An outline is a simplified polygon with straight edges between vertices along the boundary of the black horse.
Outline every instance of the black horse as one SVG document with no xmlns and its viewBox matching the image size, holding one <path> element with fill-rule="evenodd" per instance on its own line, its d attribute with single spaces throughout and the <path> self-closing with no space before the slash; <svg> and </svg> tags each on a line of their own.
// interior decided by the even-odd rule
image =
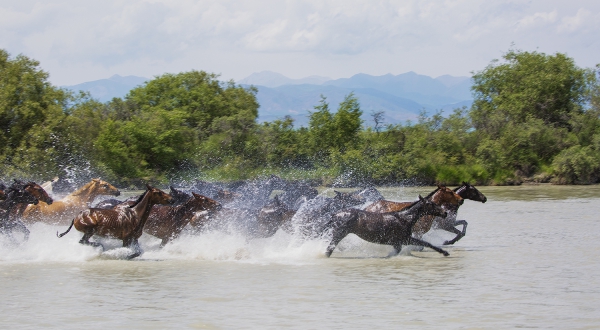
<svg viewBox="0 0 600 330">
<path fill-rule="evenodd" d="M 466 235 L 466 229 L 468 224 L 466 220 L 456 220 L 457 216 L 458 206 L 456 209 L 450 212 L 446 218 L 436 218 L 432 228 L 441 229 L 450 232 L 455 233 L 456 237 L 443 243 L 443 245 L 452 245 Z M 468 199 L 484 203 L 487 201 L 487 197 L 478 190 L 472 185 L 464 181 L 463 184 L 452 190 L 464 199 Z M 458 225 L 463 225 L 462 231 L 461 231 L 454 227 Z"/>
<path fill-rule="evenodd" d="M 446 256 L 450 254 L 447 252 L 427 242 L 412 237 L 412 229 L 417 220 L 426 215 L 445 217 L 447 213 L 442 207 L 427 199 L 419 196 L 419 200 L 415 202 L 407 208 L 401 211 L 382 213 L 376 213 L 355 209 L 346 209 L 334 214 L 326 227 L 331 228 L 331 240 L 326 252 L 326 256 L 329 257 L 339 242 L 350 233 L 354 233 L 359 237 L 369 242 L 381 244 L 392 245 L 398 254 L 401 250 L 402 245 L 415 245 L 428 247 Z"/>
</svg>

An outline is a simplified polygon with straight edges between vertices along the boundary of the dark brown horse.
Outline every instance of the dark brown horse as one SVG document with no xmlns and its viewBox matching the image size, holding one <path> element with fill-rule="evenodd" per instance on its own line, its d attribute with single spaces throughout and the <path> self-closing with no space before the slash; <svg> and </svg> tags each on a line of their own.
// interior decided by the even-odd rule
<svg viewBox="0 0 600 330">
<path fill-rule="evenodd" d="M 18 205 L 23 203 L 27 205 L 30 204 L 38 204 L 38 199 L 33 195 L 21 184 L 16 182 L 6 190 L 6 199 L 0 202 L 0 232 L 7 235 L 14 240 L 12 235 L 15 230 L 19 231 L 23 233 L 23 239 L 26 241 L 29 235 L 29 231 L 26 227 L 20 220 L 11 218 L 10 215 Z"/>
<path fill-rule="evenodd" d="M 5 194 L 6 186 L 4 184 L 0 183 L 0 201 L 5 200 L 6 198 L 6 192 Z"/>
<path fill-rule="evenodd" d="M 212 216 L 214 212 L 221 210 L 221 204 L 215 200 L 209 198 L 192 192 L 192 197 L 182 204 L 174 206 L 162 205 L 156 205 L 152 208 L 145 227 L 144 232 L 161 239 L 161 248 L 169 242 L 169 241 L 178 237 L 183 229 L 197 212 L 205 211 L 208 216 Z M 171 186 L 172 196 L 174 191 L 179 192 Z"/>
<path fill-rule="evenodd" d="M 14 179 L 15 184 L 21 185 L 24 189 L 34 196 L 39 201 L 43 202 L 49 205 L 53 204 L 53 200 L 43 188 L 38 184 L 34 182 L 26 182 L 19 180 Z M 9 217 L 15 221 L 21 221 L 21 217 L 23 213 L 29 204 L 25 203 L 19 203 L 13 210 Z"/>
<path fill-rule="evenodd" d="M 464 202 L 463 198 L 450 189 L 444 186 L 439 186 L 435 190 L 426 197 L 449 212 L 453 211 L 455 212 L 458 208 Z M 385 200 L 381 200 L 372 204 L 365 208 L 365 211 L 380 213 L 400 211 L 411 205 L 414 202 L 397 202 Z M 424 234 L 430 230 L 436 217 L 430 215 L 426 215 L 419 219 L 415 224 L 412 230 L 414 236 L 420 239 Z"/>
<path fill-rule="evenodd" d="M 419 196 L 419 200 L 415 202 L 410 206 L 401 211 L 382 213 L 376 213 L 355 209 L 345 209 L 335 214 L 328 225 L 332 230 L 330 243 L 326 251 L 326 256 L 329 257 L 339 242 L 350 233 L 354 233 L 363 240 L 374 243 L 392 245 L 398 254 L 401 251 L 402 245 L 415 245 L 428 247 L 446 256 L 450 254 L 447 252 L 429 243 L 416 238 L 412 237 L 412 229 L 418 219 L 426 215 L 446 217 L 447 213 L 442 207 L 434 203 L 429 199 Z"/>
<path fill-rule="evenodd" d="M 123 240 L 123 246 L 131 249 L 135 252 L 126 258 L 131 259 L 141 255 L 142 251 L 137 240 L 142 234 L 144 226 L 147 220 L 153 205 L 160 204 L 167 204 L 172 203 L 173 199 L 170 195 L 156 188 L 147 185 L 147 190 L 132 207 L 118 207 L 114 209 L 99 209 L 93 208 L 80 212 L 73 220 L 67 231 L 61 234 L 56 233 L 59 238 L 68 233 L 73 226 L 79 231 L 85 233 L 79 243 L 81 244 L 104 248 L 100 243 L 88 241 L 94 235 L 105 237 L 110 237 Z"/>
</svg>

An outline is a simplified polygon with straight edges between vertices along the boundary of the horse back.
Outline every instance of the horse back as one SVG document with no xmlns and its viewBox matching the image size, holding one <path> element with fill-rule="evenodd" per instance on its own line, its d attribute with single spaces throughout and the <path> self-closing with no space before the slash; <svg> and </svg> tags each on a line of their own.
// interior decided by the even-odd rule
<svg viewBox="0 0 600 330">
<path fill-rule="evenodd" d="M 385 200 L 380 200 L 371 204 L 365 208 L 365 211 L 378 213 L 393 212 L 400 211 L 413 204 L 413 202 L 397 202 Z"/>
</svg>

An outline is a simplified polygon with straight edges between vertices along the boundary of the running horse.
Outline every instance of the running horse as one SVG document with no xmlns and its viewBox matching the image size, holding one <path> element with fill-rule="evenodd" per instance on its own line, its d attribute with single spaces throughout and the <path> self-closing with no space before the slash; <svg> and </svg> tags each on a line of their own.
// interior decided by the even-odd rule
<svg viewBox="0 0 600 330">
<path fill-rule="evenodd" d="M 178 237 L 183 229 L 197 212 L 201 212 L 205 211 L 208 216 L 221 209 L 221 204 L 215 200 L 192 192 L 192 197 L 187 199 L 184 203 L 175 206 L 165 205 L 157 205 L 152 208 L 145 227 L 144 232 L 161 239 L 161 247 L 164 247 L 169 241 Z M 182 192 L 171 187 L 171 195 L 174 196 L 174 193 L 184 194 Z"/>
<path fill-rule="evenodd" d="M 463 198 L 452 190 L 444 186 L 438 186 L 435 190 L 425 197 L 426 198 L 431 200 L 436 204 L 442 207 L 448 212 L 453 212 L 455 213 L 459 206 L 463 204 Z M 414 202 L 397 202 L 385 200 L 380 200 L 366 207 L 365 211 L 380 213 L 400 211 L 411 205 Z M 421 239 L 424 234 L 430 230 L 434 222 L 438 218 L 430 215 L 426 215 L 419 219 L 415 224 L 413 228 L 413 235 L 418 238 Z"/>
<path fill-rule="evenodd" d="M 38 199 L 27 190 L 26 190 L 24 186 L 16 182 L 12 186 L 7 189 L 5 193 L 5 199 L 0 202 L 0 232 L 7 235 L 14 240 L 12 233 L 16 230 L 23 232 L 23 237 L 25 241 L 28 239 L 29 231 L 21 221 L 17 219 L 11 219 L 10 215 L 17 206 L 22 203 L 29 204 L 38 204 Z"/>
<path fill-rule="evenodd" d="M 14 184 L 21 186 L 32 195 L 41 202 L 43 202 L 49 205 L 53 204 L 53 199 L 51 198 L 43 187 L 36 183 L 31 181 L 27 182 L 15 179 Z M 26 203 L 20 203 L 10 212 L 10 218 L 14 221 L 21 221 L 22 214 L 25 210 L 30 204 Z"/>
<path fill-rule="evenodd" d="M 54 202 L 50 205 L 46 203 L 42 202 L 37 205 L 31 205 L 26 208 L 22 216 L 23 221 L 27 223 L 40 222 L 44 222 L 52 224 L 60 224 L 65 225 L 67 219 L 73 219 L 79 212 L 88 208 L 90 203 L 99 195 L 105 195 L 120 196 L 119 190 L 107 182 L 99 179 L 94 179 L 84 186 L 60 200 Z"/>
<path fill-rule="evenodd" d="M 153 205 L 160 204 L 169 204 L 173 202 L 173 197 L 157 188 L 147 185 L 147 190 L 132 207 L 118 207 L 114 209 L 101 209 L 93 208 L 80 212 L 72 221 L 68 229 L 63 234 L 56 234 L 60 238 L 69 232 L 74 225 L 77 231 L 85 233 L 79 243 L 85 245 L 104 248 L 99 242 L 90 242 L 89 239 L 94 235 L 119 239 L 123 241 L 123 247 L 127 247 L 133 250 L 133 254 L 129 255 L 126 259 L 132 259 L 142 254 L 142 250 L 138 242 L 139 237 L 142 235 L 144 227 Z"/>
<path fill-rule="evenodd" d="M 331 230 L 331 238 L 330 243 L 326 250 L 326 257 L 330 256 L 339 242 L 351 232 L 366 241 L 373 243 L 392 245 L 396 251 L 396 255 L 401 251 L 402 245 L 413 245 L 429 247 L 445 256 L 449 256 L 449 253 L 425 241 L 412 237 L 412 228 L 418 220 L 427 215 L 445 217 L 448 213 L 441 207 L 428 198 L 424 198 L 419 195 L 419 200 L 400 211 L 377 213 L 352 208 L 343 210 L 333 215 L 328 225 Z"/>
</svg>

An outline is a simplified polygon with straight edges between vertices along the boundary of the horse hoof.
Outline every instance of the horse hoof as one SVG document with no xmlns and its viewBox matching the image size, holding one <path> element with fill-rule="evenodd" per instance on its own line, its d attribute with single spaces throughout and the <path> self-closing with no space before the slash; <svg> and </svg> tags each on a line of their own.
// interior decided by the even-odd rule
<svg viewBox="0 0 600 330">
<path fill-rule="evenodd" d="M 444 256 L 449 256 L 449 253 L 445 251 L 443 253 Z"/>
<path fill-rule="evenodd" d="M 141 253 L 136 253 L 132 254 L 126 257 L 127 260 L 130 260 L 135 258 L 141 255 Z"/>
</svg>

